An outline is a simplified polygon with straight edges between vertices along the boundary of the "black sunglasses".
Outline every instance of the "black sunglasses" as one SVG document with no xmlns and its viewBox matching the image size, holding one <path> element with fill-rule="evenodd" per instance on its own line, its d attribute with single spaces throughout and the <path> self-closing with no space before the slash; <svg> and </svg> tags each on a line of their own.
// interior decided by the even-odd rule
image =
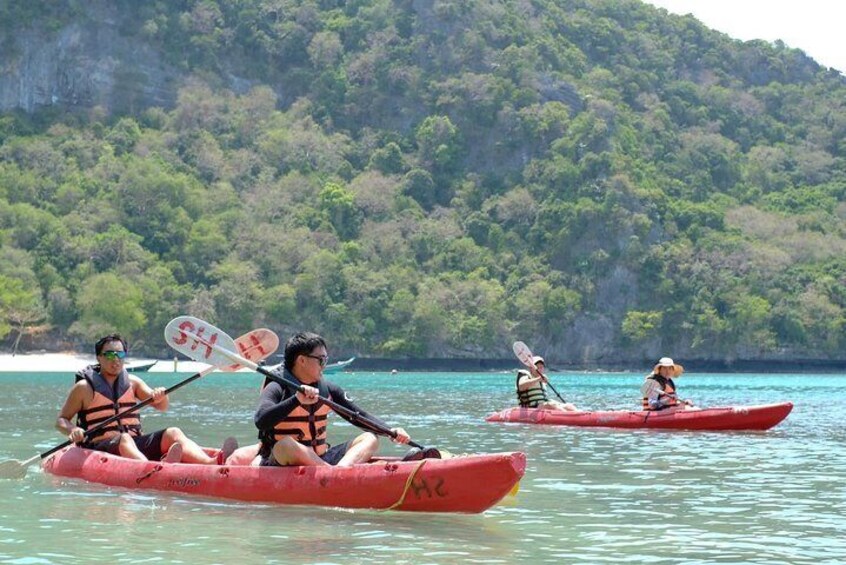
<svg viewBox="0 0 846 565">
<path fill-rule="evenodd" d="M 320 367 L 325 367 L 328 361 L 328 356 L 318 356 L 307 354 L 305 356 L 313 359 L 318 360 Z"/>
</svg>

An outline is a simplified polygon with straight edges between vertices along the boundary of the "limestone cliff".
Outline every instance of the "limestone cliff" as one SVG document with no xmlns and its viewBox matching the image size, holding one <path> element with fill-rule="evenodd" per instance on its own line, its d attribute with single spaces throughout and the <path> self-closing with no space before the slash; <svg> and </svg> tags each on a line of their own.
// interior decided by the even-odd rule
<svg viewBox="0 0 846 565">
<path fill-rule="evenodd" d="M 132 31 L 138 24 L 127 20 L 126 12 L 107 2 L 91 2 L 84 5 L 85 18 L 76 18 L 55 30 L 49 29 L 47 23 L 38 21 L 23 24 L 19 29 L 6 30 L 0 44 L 4 46 L 0 54 L 0 111 L 20 109 L 29 113 L 45 107 L 85 110 L 99 106 L 109 112 L 131 112 L 152 106 L 171 107 L 183 74 L 164 62 L 159 52 Z"/>
</svg>

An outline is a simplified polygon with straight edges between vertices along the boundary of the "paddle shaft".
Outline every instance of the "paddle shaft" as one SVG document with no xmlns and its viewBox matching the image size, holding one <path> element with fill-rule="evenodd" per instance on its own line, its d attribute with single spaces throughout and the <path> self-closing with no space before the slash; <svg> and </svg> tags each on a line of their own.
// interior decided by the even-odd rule
<svg viewBox="0 0 846 565">
<path fill-rule="evenodd" d="M 538 370 L 539 374 L 544 378 L 545 383 L 562 402 L 566 403 L 567 401 L 562 397 L 551 383 L 548 378 L 548 377 Z"/>
<path fill-rule="evenodd" d="M 251 361 L 243 358 L 235 353 L 208 341 L 201 337 L 186 330 L 181 331 L 228 358 L 232 361 L 249 368 L 282 385 L 296 392 L 305 392 L 304 385 L 294 383 L 275 375 L 266 369 Z M 318 395 L 319 400 L 327 405 L 339 414 L 348 418 L 360 427 L 394 438 L 398 437 L 396 432 L 336 403 L 329 399 Z M 409 439 L 408 445 L 423 450 L 425 447 Z"/>
</svg>

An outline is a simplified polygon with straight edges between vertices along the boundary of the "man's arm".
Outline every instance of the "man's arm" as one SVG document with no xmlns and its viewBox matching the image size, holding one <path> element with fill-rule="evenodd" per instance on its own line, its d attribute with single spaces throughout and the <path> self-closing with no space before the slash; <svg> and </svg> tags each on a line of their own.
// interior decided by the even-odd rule
<svg viewBox="0 0 846 565">
<path fill-rule="evenodd" d="M 84 439 L 84 431 L 72 422 L 72 419 L 83 409 L 85 394 L 91 386 L 85 381 L 79 381 L 72 387 L 64 404 L 60 411 L 55 424 L 56 429 L 76 443 Z"/>
<path fill-rule="evenodd" d="M 169 405 L 169 400 L 164 387 L 158 387 L 154 389 L 150 387 L 140 378 L 133 375 L 129 375 L 130 384 L 134 387 L 134 392 L 137 399 L 144 401 L 151 397 L 155 398 L 151 404 L 153 407 L 160 411 L 164 411 L 168 409 Z"/>
<path fill-rule="evenodd" d="M 528 374 L 521 377 L 519 381 L 517 386 L 518 390 L 523 391 L 527 390 L 532 387 L 539 382 L 543 382 L 546 380 L 541 376 L 533 377 Z"/>
<path fill-rule="evenodd" d="M 271 382 L 262 390 L 256 411 L 254 417 L 254 423 L 259 430 L 267 430 L 271 429 L 280 421 L 289 415 L 299 404 L 299 402 L 294 394 L 289 394 L 279 383 Z"/>
</svg>

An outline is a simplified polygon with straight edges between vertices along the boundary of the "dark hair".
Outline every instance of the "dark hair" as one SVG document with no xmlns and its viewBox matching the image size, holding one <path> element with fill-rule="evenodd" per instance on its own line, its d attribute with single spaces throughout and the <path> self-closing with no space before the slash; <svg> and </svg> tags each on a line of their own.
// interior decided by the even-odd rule
<svg viewBox="0 0 846 565">
<path fill-rule="evenodd" d="M 290 371 L 294 366 L 294 362 L 298 356 L 309 354 L 317 348 L 321 346 L 326 347 L 326 342 L 320 335 L 310 332 L 299 332 L 288 339 L 285 345 L 284 358 L 285 367 Z"/>
<path fill-rule="evenodd" d="M 122 343 L 124 351 L 128 352 L 128 346 L 126 341 L 120 335 L 115 333 L 103 337 L 98 340 L 95 344 L 95 353 L 98 357 L 102 351 L 104 346 L 108 343 L 118 341 Z"/>
</svg>

